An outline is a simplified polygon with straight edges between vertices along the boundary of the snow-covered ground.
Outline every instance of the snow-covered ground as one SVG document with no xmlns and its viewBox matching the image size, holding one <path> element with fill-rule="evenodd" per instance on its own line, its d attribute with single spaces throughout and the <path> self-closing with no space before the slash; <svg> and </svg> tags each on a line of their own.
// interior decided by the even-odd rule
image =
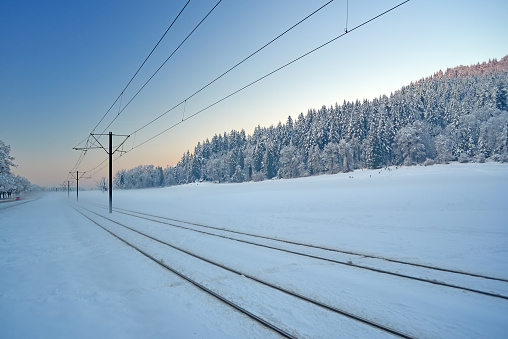
<svg viewBox="0 0 508 339">
<path fill-rule="evenodd" d="M 166 188 L 114 192 L 114 206 L 169 218 L 314 245 L 508 279 L 508 164 L 485 163 L 393 168 L 297 179 L 235 184 L 195 184 Z M 110 235 L 72 208 L 76 196 L 67 197 L 67 193 L 53 193 L 31 202 L 12 207 L 13 202 L 0 204 L 0 338 L 106 337 L 113 338 L 173 338 L 277 337 L 274 333 L 179 278 Z M 207 264 L 135 234 L 82 208 L 86 208 L 214 261 L 413 336 L 429 338 L 456 337 L 503 338 L 508 332 L 508 300 L 378 273 L 351 266 L 317 260 L 156 223 L 115 212 L 109 216 L 106 210 L 89 204 L 107 205 L 109 195 L 94 191 L 80 193 L 79 209 L 112 231 L 148 250 L 158 258 L 264 318 L 282 326 L 299 337 L 378 337 L 385 334 L 349 319 L 327 314 L 322 309 L 260 287 L 245 277 L 223 272 Z M 335 259 L 502 294 L 508 296 L 508 283 L 433 272 L 352 255 L 329 254 L 305 249 L 315 255 L 330 255 Z M 264 244 L 294 249 L 290 246 L 257 239 Z M 236 235 L 240 240 L 250 237 Z"/>
</svg>

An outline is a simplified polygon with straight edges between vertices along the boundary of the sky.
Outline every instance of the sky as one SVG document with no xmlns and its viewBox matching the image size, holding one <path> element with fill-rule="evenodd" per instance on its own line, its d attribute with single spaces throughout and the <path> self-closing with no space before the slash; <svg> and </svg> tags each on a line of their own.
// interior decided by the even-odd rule
<svg viewBox="0 0 508 339">
<path fill-rule="evenodd" d="M 107 174 L 106 151 L 91 148 L 76 168 L 81 152 L 72 148 L 86 146 L 83 142 L 91 133 L 128 135 L 122 150 L 132 150 L 119 157 L 120 153 L 115 154 L 113 171 L 151 164 L 164 167 L 174 165 L 187 150 L 193 151 L 196 144 L 216 134 L 244 129 L 248 135 L 258 126 L 275 125 L 310 109 L 387 95 L 406 85 L 446 68 L 498 59 L 508 54 L 508 2 L 501 0 L 473 1 L 412 0 L 387 14 L 355 30 L 357 26 L 402 2 L 386 0 L 333 1 L 308 19 L 187 101 L 191 95 L 329 1 L 287 0 L 221 1 L 189 38 L 182 42 L 219 0 L 191 0 L 125 91 L 121 93 L 188 0 L 154 1 L 19 1 L 0 2 L 0 139 L 9 145 L 17 166 L 13 171 L 42 186 L 56 186 L 71 178 L 69 171 L 85 173 L 92 178 L 79 182 L 90 187 Z M 345 32 L 346 22 L 349 33 L 331 43 L 191 118 L 186 118 Z M 172 53 L 170 58 L 130 103 L 131 99 Z M 174 110 L 135 133 L 138 129 L 175 106 Z M 175 127 L 148 142 L 140 144 L 180 122 Z M 125 137 L 115 135 L 113 144 L 117 146 Z M 105 136 L 97 137 L 102 145 L 109 144 Z"/>
</svg>

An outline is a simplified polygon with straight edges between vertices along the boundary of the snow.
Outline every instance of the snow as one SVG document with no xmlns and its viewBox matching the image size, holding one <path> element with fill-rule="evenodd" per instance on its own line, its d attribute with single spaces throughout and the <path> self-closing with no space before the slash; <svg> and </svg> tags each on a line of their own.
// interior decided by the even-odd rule
<svg viewBox="0 0 508 339">
<path fill-rule="evenodd" d="M 425 167 L 404 167 L 295 179 L 236 184 L 199 183 L 175 187 L 114 192 L 114 206 L 174 219 L 305 243 L 508 279 L 508 165 L 495 163 L 475 164 L 454 164 Z M 0 204 L 0 338 L 104 337 L 119 338 L 199 338 L 278 337 L 274 333 L 156 264 L 101 229 L 73 209 L 75 194 L 68 199 L 66 193 L 54 193 L 14 207 L 9 203 Z M 508 330 L 508 300 L 373 272 L 352 266 L 323 261 L 191 231 L 118 213 L 108 214 L 107 210 L 89 204 L 107 205 L 108 195 L 97 191 L 80 192 L 79 209 L 110 230 L 143 248 L 169 265 L 265 319 L 283 327 L 299 337 L 380 337 L 389 335 L 350 319 L 330 314 L 322 309 L 256 283 L 244 276 L 230 273 L 163 245 L 141 237 L 109 221 L 82 209 L 86 208 L 213 261 L 379 323 L 416 337 L 462 337 L 503 338 Z M 298 247 L 298 251 L 352 263 L 507 295 L 508 283 L 441 273 L 375 259 Z M 234 234 L 239 239 L 295 250 L 296 246 Z M 151 217 L 160 221 L 199 229 L 192 225 Z M 231 233 L 206 229 L 210 232 L 234 237 Z"/>
</svg>

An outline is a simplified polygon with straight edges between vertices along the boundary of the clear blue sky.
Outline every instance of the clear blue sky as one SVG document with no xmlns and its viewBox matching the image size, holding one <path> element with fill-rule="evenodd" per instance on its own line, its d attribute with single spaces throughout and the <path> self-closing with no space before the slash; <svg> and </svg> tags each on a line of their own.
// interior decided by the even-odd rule
<svg viewBox="0 0 508 339">
<path fill-rule="evenodd" d="M 183 6 L 187 0 L 161 1 L 94 1 L 19 1 L 0 2 L 0 138 L 10 145 L 18 168 L 13 171 L 40 185 L 60 185 L 78 160 L 79 152 L 71 149 L 89 134 L 114 101 Z M 232 129 L 244 129 L 250 134 L 257 125 L 268 126 L 313 108 L 359 99 L 371 99 L 390 92 L 441 69 L 502 58 L 508 53 L 508 2 L 503 0 L 469 1 L 412 0 L 400 8 L 351 33 L 193 118 L 115 161 L 114 169 L 129 168 L 142 164 L 173 165 L 187 149 L 192 150 L 197 142 Z M 305 0 L 223 0 L 106 132 L 129 134 L 178 103 L 328 1 Z M 195 97 L 172 112 L 130 138 L 126 143 L 126 149 L 134 146 L 181 120 L 183 115 L 190 115 L 314 48 L 344 32 L 346 21 L 346 0 L 335 0 L 317 14 Z M 218 1 L 192 0 L 189 5 L 124 94 L 122 101 L 123 106 Z M 402 1 L 349 0 L 349 29 L 394 6 Z M 90 170 L 107 157 L 103 150 L 90 150 L 79 167 L 80 172 Z M 100 134 L 119 111 L 117 104 L 95 132 Z M 107 174 L 107 168 L 95 175 L 88 185 Z"/>
</svg>

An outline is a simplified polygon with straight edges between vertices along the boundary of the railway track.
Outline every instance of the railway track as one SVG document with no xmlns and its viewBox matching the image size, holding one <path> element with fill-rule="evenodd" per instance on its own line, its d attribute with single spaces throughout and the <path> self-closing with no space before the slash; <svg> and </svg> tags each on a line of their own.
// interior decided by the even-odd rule
<svg viewBox="0 0 508 339">
<path fill-rule="evenodd" d="M 390 327 L 373 321 L 364 317 L 316 300 L 259 278 L 247 272 L 232 268 L 215 261 L 208 259 L 203 256 L 162 240 L 81 206 L 80 209 L 73 206 L 74 209 L 96 225 L 126 244 L 150 259 L 198 288 L 223 302 L 249 317 L 255 321 L 287 338 L 296 338 L 297 329 L 289 330 L 283 326 L 271 322 L 264 317 L 256 314 L 248 310 L 237 302 L 219 292 L 192 278 L 190 274 L 186 273 L 182 270 L 171 266 L 162 259 L 137 245 L 120 235 L 121 232 L 115 232 L 88 215 L 83 210 L 103 219 L 107 223 L 114 224 L 119 227 L 153 242 L 184 254 L 212 266 L 217 269 L 224 270 L 234 275 L 248 279 L 251 283 L 282 293 L 287 297 L 292 298 L 318 308 L 339 317 L 344 317 L 355 321 L 386 334 L 406 338 L 414 338 L 412 336 Z"/>
<path fill-rule="evenodd" d="M 457 275 L 459 281 L 464 277 L 469 277 L 465 280 L 465 284 L 476 285 L 481 284 L 485 285 L 484 280 L 495 282 L 497 286 L 501 283 L 503 288 L 508 291 L 508 280 L 484 275 L 409 262 L 356 252 L 345 251 L 287 240 L 259 235 L 207 225 L 179 220 L 125 209 L 115 208 L 118 213 L 146 220 L 211 236 L 218 237 L 297 255 L 314 259 L 357 268 L 431 284 L 465 291 L 502 299 L 508 300 L 508 295 L 496 291 L 494 286 L 488 284 L 482 289 L 465 286 L 462 280 L 462 284 L 445 282 L 442 278 L 428 278 L 422 276 L 433 276 L 434 272 L 442 272 L 447 274 L 447 279 L 456 280 Z M 339 259 L 330 257 L 322 253 L 309 253 L 301 250 L 307 248 L 323 252 L 349 255 L 354 256 L 363 260 L 368 259 L 387 262 L 392 264 L 418 268 L 423 271 L 416 274 L 400 273 L 401 267 L 397 266 L 386 269 L 376 267 L 376 262 L 369 264 L 359 264 L 346 258 Z M 287 244 L 297 246 L 298 249 L 281 247 L 277 244 Z M 252 239 L 235 238 L 227 234 L 241 235 Z M 256 242 L 255 239 L 269 240 L 271 244 Z M 106 208 L 100 205 L 90 204 L 100 208 Z M 212 230 L 220 233 L 214 233 L 207 230 Z"/>
</svg>

